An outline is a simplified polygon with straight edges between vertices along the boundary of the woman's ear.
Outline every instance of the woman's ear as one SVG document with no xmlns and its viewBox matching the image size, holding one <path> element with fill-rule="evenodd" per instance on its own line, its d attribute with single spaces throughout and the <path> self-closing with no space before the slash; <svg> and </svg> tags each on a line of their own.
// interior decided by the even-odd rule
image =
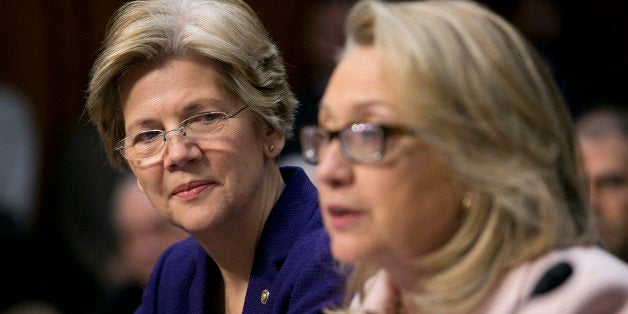
<svg viewBox="0 0 628 314">
<path fill-rule="evenodd" d="M 263 139 L 264 147 L 263 149 L 265 157 L 271 159 L 275 159 L 279 156 L 285 145 L 285 134 L 276 130 L 272 126 L 267 125 L 264 132 L 265 133 Z"/>
</svg>

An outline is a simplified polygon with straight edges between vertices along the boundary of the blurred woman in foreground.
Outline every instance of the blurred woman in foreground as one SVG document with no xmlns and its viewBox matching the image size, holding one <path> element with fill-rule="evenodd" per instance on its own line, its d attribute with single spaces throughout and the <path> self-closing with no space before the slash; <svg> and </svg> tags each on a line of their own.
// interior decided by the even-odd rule
<svg viewBox="0 0 628 314">
<path fill-rule="evenodd" d="M 339 261 L 355 265 L 348 295 L 353 297 L 348 308 L 362 312 L 389 313 L 555 313 L 628 311 L 628 267 L 595 245 L 597 238 L 593 217 L 576 170 L 578 155 L 573 145 L 573 129 L 561 95 L 541 59 L 516 30 L 503 19 L 470 1 L 441 1 L 390 3 L 362 1 L 353 8 L 348 20 L 346 49 L 332 76 L 319 108 L 319 126 L 302 129 L 301 138 L 305 159 L 316 163 L 323 219 L 332 241 L 332 253 Z"/>
</svg>

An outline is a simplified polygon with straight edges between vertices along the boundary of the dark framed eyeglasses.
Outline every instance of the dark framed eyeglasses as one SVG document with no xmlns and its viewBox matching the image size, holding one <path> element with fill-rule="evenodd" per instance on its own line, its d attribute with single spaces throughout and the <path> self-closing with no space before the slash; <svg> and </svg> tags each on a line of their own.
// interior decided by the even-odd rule
<svg viewBox="0 0 628 314">
<path fill-rule="evenodd" d="M 179 123 L 179 127 L 168 131 L 160 130 L 156 129 L 143 131 L 132 134 L 120 140 L 116 145 L 115 150 L 119 151 L 126 160 L 139 161 L 146 163 L 160 160 L 162 156 L 161 152 L 165 146 L 167 139 L 166 135 L 172 132 L 179 132 L 182 136 L 190 138 L 192 140 L 205 140 L 211 137 L 221 122 L 234 117 L 248 106 L 244 106 L 233 113 L 229 114 L 222 112 L 207 112 L 189 117 Z"/>
<path fill-rule="evenodd" d="M 309 163 L 314 164 L 318 164 L 321 152 L 336 136 L 340 141 L 342 154 L 348 160 L 355 163 L 372 163 L 381 160 L 384 155 L 387 140 L 390 136 L 397 135 L 415 135 L 415 131 L 407 127 L 376 124 L 372 123 L 361 123 L 359 122 L 350 124 L 338 131 L 330 131 L 318 126 L 306 126 L 301 129 L 300 134 L 300 140 L 303 158 Z"/>
</svg>

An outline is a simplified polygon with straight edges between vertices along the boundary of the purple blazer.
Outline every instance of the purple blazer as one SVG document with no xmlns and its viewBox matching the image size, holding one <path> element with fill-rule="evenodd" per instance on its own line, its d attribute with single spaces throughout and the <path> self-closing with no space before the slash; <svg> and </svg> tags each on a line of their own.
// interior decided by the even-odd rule
<svg viewBox="0 0 628 314">
<path fill-rule="evenodd" d="M 320 313 L 323 308 L 339 304 L 341 300 L 345 281 L 337 272 L 338 266 L 332 259 L 329 247 L 329 239 L 325 232 L 320 215 L 317 191 L 302 169 L 294 167 L 282 167 L 281 171 L 286 187 L 272 210 L 265 225 L 256 251 L 243 308 L 243 313 Z M 217 313 L 223 301 L 221 293 L 221 278 L 218 268 L 211 258 L 194 238 L 190 238 L 175 244 L 164 252 L 155 266 L 147 287 L 143 294 L 142 303 L 135 313 Z"/>
</svg>

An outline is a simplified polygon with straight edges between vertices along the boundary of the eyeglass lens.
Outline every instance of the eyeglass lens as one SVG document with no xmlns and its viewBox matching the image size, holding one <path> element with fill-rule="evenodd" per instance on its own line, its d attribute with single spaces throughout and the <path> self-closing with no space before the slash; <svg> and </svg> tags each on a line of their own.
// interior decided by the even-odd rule
<svg viewBox="0 0 628 314">
<path fill-rule="evenodd" d="M 336 132 L 330 132 L 322 128 L 315 126 L 308 126 L 303 128 L 300 135 L 303 157 L 307 162 L 316 164 L 319 160 L 321 150 L 335 137 L 339 137 L 343 153 L 346 158 L 351 161 L 361 163 L 378 161 L 382 157 L 385 139 L 384 133 L 381 126 L 368 123 L 356 123 Z"/>
<path fill-rule="evenodd" d="M 146 164 L 160 160 L 161 156 L 159 153 L 164 146 L 167 140 L 166 135 L 172 132 L 177 132 L 184 136 L 196 141 L 208 139 L 217 128 L 219 121 L 225 120 L 235 116 L 247 107 L 245 106 L 235 112 L 229 115 L 223 112 L 211 112 L 199 114 L 183 120 L 178 128 L 169 131 L 155 130 L 144 131 L 135 135 L 129 136 L 120 141 L 117 148 L 125 158 L 137 161 Z"/>
</svg>

